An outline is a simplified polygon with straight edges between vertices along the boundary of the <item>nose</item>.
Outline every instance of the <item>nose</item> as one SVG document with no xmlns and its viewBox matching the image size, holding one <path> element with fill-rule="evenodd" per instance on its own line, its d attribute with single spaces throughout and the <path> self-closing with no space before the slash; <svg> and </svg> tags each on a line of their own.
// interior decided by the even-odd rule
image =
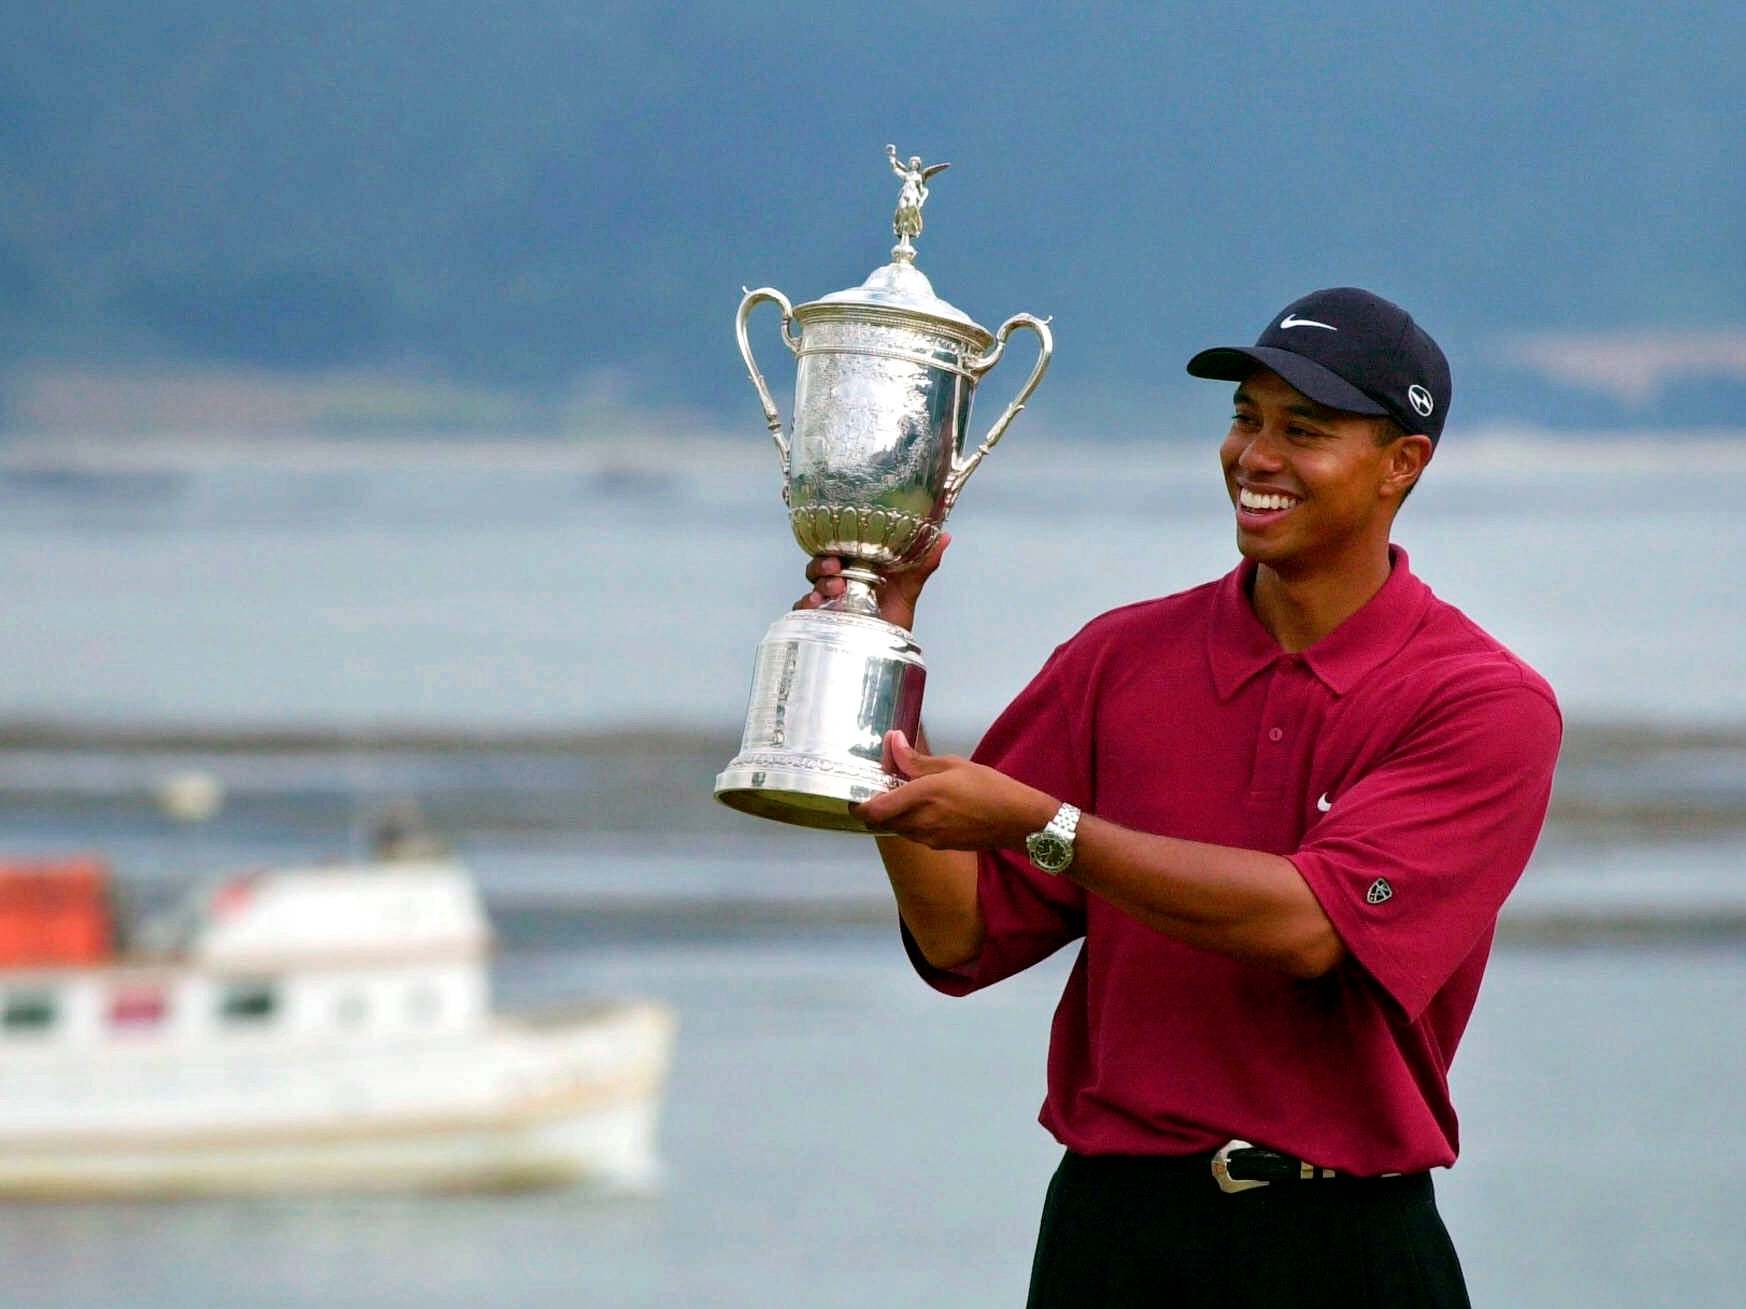
<svg viewBox="0 0 1746 1309">
<path fill-rule="evenodd" d="M 1277 471 L 1284 465 L 1276 444 L 1270 440 L 1265 432 L 1257 432 L 1249 438 L 1239 453 L 1237 461 L 1238 467 L 1249 472 L 1260 472 Z"/>
</svg>

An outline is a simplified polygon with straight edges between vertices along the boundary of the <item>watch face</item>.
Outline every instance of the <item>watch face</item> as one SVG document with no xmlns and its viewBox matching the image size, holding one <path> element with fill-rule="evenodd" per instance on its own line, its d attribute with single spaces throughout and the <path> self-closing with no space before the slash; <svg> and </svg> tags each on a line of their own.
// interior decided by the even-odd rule
<svg viewBox="0 0 1746 1309">
<path fill-rule="evenodd" d="M 1027 841 L 1027 852 L 1034 863 L 1044 871 L 1057 872 L 1067 866 L 1071 858 L 1071 848 L 1065 841 L 1051 833 L 1045 832 L 1032 835 Z"/>
</svg>

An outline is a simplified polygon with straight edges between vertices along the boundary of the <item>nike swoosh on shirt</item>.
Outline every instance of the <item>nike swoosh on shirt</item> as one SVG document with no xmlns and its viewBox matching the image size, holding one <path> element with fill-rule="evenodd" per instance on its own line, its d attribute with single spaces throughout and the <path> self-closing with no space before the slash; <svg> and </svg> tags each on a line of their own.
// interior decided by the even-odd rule
<svg viewBox="0 0 1746 1309">
<path fill-rule="evenodd" d="M 1279 327 L 1283 329 L 1308 326 L 1333 331 L 1339 331 L 1336 327 L 1319 321 L 1300 319 L 1289 315 L 1280 322 Z"/>
<path fill-rule="evenodd" d="M 1328 812 L 1331 808 L 1331 802 L 1328 797 L 1327 793 L 1324 792 L 1316 802 L 1317 809 L 1321 812 Z"/>
</svg>

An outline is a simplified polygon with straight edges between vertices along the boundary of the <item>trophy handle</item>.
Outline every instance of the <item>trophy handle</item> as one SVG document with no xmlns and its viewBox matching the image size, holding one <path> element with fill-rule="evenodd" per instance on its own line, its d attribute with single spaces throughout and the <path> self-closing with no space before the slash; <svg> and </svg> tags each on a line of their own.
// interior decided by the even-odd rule
<svg viewBox="0 0 1746 1309">
<path fill-rule="evenodd" d="M 782 316 L 782 339 L 791 351 L 798 354 L 801 342 L 792 333 L 793 308 L 787 297 L 775 288 L 765 287 L 754 290 L 742 288 L 744 295 L 736 316 L 736 334 L 739 347 L 751 380 L 757 391 L 764 413 L 766 422 L 780 456 L 784 477 L 788 475 L 790 460 L 789 442 L 783 434 L 783 422 L 770 391 L 755 361 L 748 335 L 748 318 L 752 309 L 761 302 L 773 302 L 780 308 Z"/>
<path fill-rule="evenodd" d="M 1003 355 L 1009 335 L 1016 329 L 1026 328 L 1039 337 L 1039 353 L 1030 375 L 1013 401 L 1009 404 L 972 455 L 956 464 L 947 481 L 946 500 L 949 507 L 984 457 L 995 447 L 1012 421 L 1023 408 L 1045 373 L 1052 359 L 1053 343 L 1047 319 L 1040 319 L 1028 313 L 1019 313 L 1006 320 L 998 329 L 994 345 L 987 354 L 966 362 L 964 367 L 979 380 L 997 364 Z"/>
</svg>

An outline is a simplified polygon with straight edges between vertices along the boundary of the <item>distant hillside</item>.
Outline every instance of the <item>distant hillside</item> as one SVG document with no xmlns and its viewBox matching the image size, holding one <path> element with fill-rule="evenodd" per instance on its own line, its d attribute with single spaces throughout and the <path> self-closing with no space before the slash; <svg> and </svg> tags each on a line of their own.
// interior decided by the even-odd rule
<svg viewBox="0 0 1746 1309">
<path fill-rule="evenodd" d="M 1055 315 L 1061 354 L 1041 405 L 1092 429 L 1174 412 L 1183 357 L 1203 343 L 1251 337 L 1274 307 L 1313 285 L 1360 282 L 1403 300 L 1445 342 L 1458 367 L 1457 418 L 1581 423 L 1734 424 L 1746 384 L 1733 366 L 1669 371 L 1649 390 L 1590 384 L 1510 345 L 1527 333 L 1724 333 L 1746 327 L 1746 97 L 1738 94 L 1746 17 L 1733 0 L 1651 15 L 1613 6 L 1521 9 L 1476 22 L 1469 6 L 1094 5 L 1057 20 L 1028 5 L 607 4 L 527 0 L 491 3 L 12 0 L 0 15 L 0 352 L 18 409 L 24 378 L 67 366 L 402 377 L 453 389 L 467 412 L 534 412 L 477 396 L 533 395 L 542 414 L 577 387 L 619 386 L 635 401 L 739 413 L 750 404 L 728 326 L 741 283 L 775 283 L 799 300 L 855 283 L 884 257 L 895 184 L 880 154 L 886 141 L 955 164 L 936 184 L 920 249 L 938 291 L 987 323 L 1020 309 Z"/>
</svg>

